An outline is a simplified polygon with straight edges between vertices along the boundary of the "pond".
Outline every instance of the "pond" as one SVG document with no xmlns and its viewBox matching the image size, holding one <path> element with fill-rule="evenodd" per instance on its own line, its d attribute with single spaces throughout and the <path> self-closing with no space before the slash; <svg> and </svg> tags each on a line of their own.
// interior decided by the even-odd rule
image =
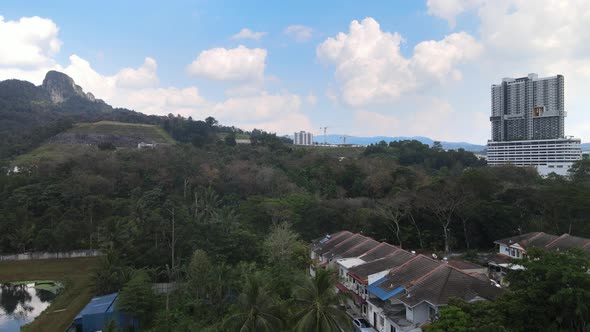
<svg viewBox="0 0 590 332">
<path fill-rule="evenodd" d="M 60 285 L 51 281 L 34 282 L 30 281 L 28 282 L 22 282 L 7 284 L 0 284 L 0 332 L 10 332 L 19 331 L 21 326 L 25 325 L 33 321 L 41 312 L 47 308 L 55 297 Z"/>
</svg>

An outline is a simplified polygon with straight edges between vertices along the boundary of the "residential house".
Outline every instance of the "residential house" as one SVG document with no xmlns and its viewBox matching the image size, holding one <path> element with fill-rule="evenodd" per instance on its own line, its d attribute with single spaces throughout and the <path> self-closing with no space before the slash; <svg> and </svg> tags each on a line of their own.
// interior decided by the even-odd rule
<svg viewBox="0 0 590 332">
<path fill-rule="evenodd" d="M 566 250 L 574 248 L 578 248 L 586 252 L 590 253 L 590 239 L 573 236 L 568 234 L 564 234 L 560 236 L 553 235 L 542 232 L 533 232 L 495 241 L 494 243 L 498 245 L 498 250 L 496 254 L 488 259 L 489 275 L 501 283 L 508 271 L 522 269 L 522 265 L 518 264 L 518 260 L 525 258 L 529 249 L 535 247 L 550 250 Z"/>
<path fill-rule="evenodd" d="M 491 283 L 486 274 L 480 273 L 487 271 L 482 266 L 458 260 L 441 261 L 422 255 L 417 255 L 387 243 L 381 243 L 360 234 L 343 231 L 313 241 L 311 255 L 313 263 L 309 273 L 315 275 L 314 267 L 333 268 L 338 272 L 340 282 L 336 287 L 338 291 L 352 293 L 352 299 L 348 304 L 348 309 L 354 313 L 365 317 L 378 331 L 405 332 L 420 328 L 424 323 L 432 320 L 433 315 L 437 313 L 440 306 L 446 305 L 450 296 L 461 297 L 468 301 L 483 300 L 492 300 L 501 290 Z"/>
<path fill-rule="evenodd" d="M 501 294 L 502 290 L 492 284 L 489 280 L 480 278 L 462 271 L 446 263 L 437 261 L 425 256 L 419 255 L 397 268 L 394 269 L 384 277 L 368 287 L 369 299 L 368 297 L 369 309 L 367 318 L 377 330 L 391 332 L 404 332 L 414 330 L 433 320 L 441 307 L 448 305 L 448 300 L 452 297 L 461 298 L 469 302 L 484 300 L 493 300 Z"/>
<path fill-rule="evenodd" d="M 368 292 L 367 287 L 382 278 L 393 269 L 400 266 L 415 256 L 408 252 L 392 246 L 395 250 L 392 253 L 382 258 L 376 259 L 349 269 L 344 283 L 348 289 L 352 291 L 355 295 L 361 298 L 360 305 L 360 311 L 363 315 L 368 317 L 369 306 L 367 302 L 368 296 Z M 367 257 L 361 256 L 361 260 Z"/>
</svg>

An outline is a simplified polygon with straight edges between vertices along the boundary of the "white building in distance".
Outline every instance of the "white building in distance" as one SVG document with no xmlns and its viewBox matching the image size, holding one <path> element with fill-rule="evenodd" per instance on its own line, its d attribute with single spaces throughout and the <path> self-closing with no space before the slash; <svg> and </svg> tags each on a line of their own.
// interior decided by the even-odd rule
<svg viewBox="0 0 590 332">
<path fill-rule="evenodd" d="M 294 145 L 313 145 L 314 143 L 313 138 L 313 134 L 309 132 L 303 131 L 299 131 L 301 132 L 295 132 L 294 135 Z"/>
</svg>

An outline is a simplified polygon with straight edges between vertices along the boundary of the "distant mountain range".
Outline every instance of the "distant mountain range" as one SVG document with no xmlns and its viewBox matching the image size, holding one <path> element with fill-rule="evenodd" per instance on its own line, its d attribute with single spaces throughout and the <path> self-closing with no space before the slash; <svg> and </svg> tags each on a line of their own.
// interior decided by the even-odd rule
<svg viewBox="0 0 590 332">
<path fill-rule="evenodd" d="M 436 140 L 428 137 L 418 136 L 397 136 L 393 137 L 387 136 L 362 137 L 358 136 L 346 136 L 346 144 L 354 144 L 367 145 L 377 143 L 383 140 L 387 142 L 393 141 L 410 140 L 416 140 L 431 146 Z M 461 148 L 467 151 L 476 152 L 481 152 L 485 150 L 487 146 L 463 142 L 452 142 L 440 141 L 444 149 L 457 149 Z M 339 144 L 343 143 L 342 135 L 332 134 L 334 135 L 326 135 L 326 141 L 330 144 Z M 313 140 L 322 144 L 324 139 L 323 135 L 315 135 Z M 590 151 L 590 143 L 583 143 L 581 146 L 582 151 Z"/>
<path fill-rule="evenodd" d="M 368 137 L 350 136 L 346 135 L 346 144 L 354 144 L 367 145 L 377 143 L 381 141 L 391 142 L 390 141 L 412 140 L 416 140 L 428 145 L 432 145 L 436 140 L 427 137 L 419 136 L 394 136 L 396 137 L 382 136 Z M 465 142 L 450 142 L 440 141 L 444 149 L 457 149 L 462 148 L 468 151 L 477 152 L 483 151 L 486 147 L 482 145 L 473 144 Z M 330 144 L 339 144 L 343 143 L 342 135 L 337 135 L 326 135 L 326 141 Z M 313 138 L 315 142 L 323 143 L 324 139 L 324 135 L 317 135 Z"/>
</svg>

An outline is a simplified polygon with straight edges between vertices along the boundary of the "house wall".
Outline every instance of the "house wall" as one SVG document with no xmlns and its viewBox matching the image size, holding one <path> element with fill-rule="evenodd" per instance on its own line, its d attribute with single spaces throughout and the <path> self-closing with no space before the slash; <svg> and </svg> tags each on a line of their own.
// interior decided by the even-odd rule
<svg viewBox="0 0 590 332">
<path fill-rule="evenodd" d="M 509 256 L 516 259 L 520 259 L 523 258 L 523 250 L 521 250 L 517 248 L 512 248 L 509 246 L 505 246 L 507 245 L 500 244 L 499 247 L 499 253 L 505 255 Z"/>
<path fill-rule="evenodd" d="M 416 324 L 422 324 L 429 320 L 430 318 L 430 305 L 424 302 L 420 304 L 413 308 L 413 318 L 412 322 Z M 406 312 L 408 312 L 408 308 L 406 308 Z"/>
<path fill-rule="evenodd" d="M 385 328 L 381 331 L 386 332 L 402 332 L 415 330 L 416 329 L 412 326 L 404 328 L 400 327 L 390 320 L 386 319 L 386 321 Z"/>
<path fill-rule="evenodd" d="M 413 322 L 414 320 L 414 312 L 413 308 L 406 306 L 406 320 Z"/>
<path fill-rule="evenodd" d="M 367 319 L 372 326 L 376 329 L 379 330 L 378 326 L 380 318 L 382 314 L 382 309 L 376 306 L 369 302 L 368 303 L 369 305 Z M 376 322 L 375 320 L 376 317 Z"/>
<path fill-rule="evenodd" d="M 368 283 L 369 285 L 375 282 L 385 276 L 389 271 L 390 270 L 386 270 L 378 273 L 374 274 L 368 276 Z"/>
</svg>

